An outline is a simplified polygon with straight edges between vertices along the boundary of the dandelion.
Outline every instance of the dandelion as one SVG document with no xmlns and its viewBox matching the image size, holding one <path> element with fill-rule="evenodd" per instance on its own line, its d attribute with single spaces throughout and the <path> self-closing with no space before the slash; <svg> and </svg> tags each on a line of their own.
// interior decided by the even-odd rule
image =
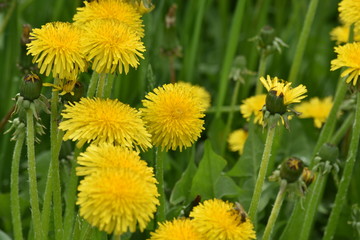
<svg viewBox="0 0 360 240">
<path fill-rule="evenodd" d="M 234 151 L 239 151 L 239 154 L 243 154 L 244 146 L 248 136 L 248 132 L 246 130 L 242 129 L 237 129 L 239 130 L 236 130 L 231 133 L 230 134 L 228 138 L 229 147 L 231 151 L 236 152 Z"/>
<path fill-rule="evenodd" d="M 205 110 L 207 110 L 210 106 L 211 100 L 211 96 L 209 92 L 204 88 L 200 86 L 191 84 L 186 82 L 180 82 L 178 83 L 180 86 L 184 86 L 188 88 L 191 88 L 193 92 L 195 98 L 197 98 L 204 109 Z"/>
<path fill-rule="evenodd" d="M 51 72 L 54 78 L 75 80 L 78 73 L 86 70 L 86 63 L 82 49 L 81 39 L 82 31 L 78 28 L 70 23 L 56 22 L 44 24 L 41 28 L 33 29 L 30 39 L 32 40 L 27 46 L 28 51 L 27 54 L 31 54 L 33 57 L 33 62 L 38 64 L 40 71 L 40 73 L 49 76 Z"/>
<path fill-rule="evenodd" d="M 145 48 L 139 36 L 129 27 L 125 24 L 117 20 L 110 19 L 101 19 L 88 22 L 84 27 L 84 33 L 83 38 L 84 46 L 84 50 L 87 60 L 92 62 L 92 69 L 99 73 L 113 73 L 117 70 L 121 73 L 124 71 L 127 75 L 130 67 L 136 68 L 139 64 L 139 58 L 143 58 L 142 52 L 144 52 Z"/>
<path fill-rule="evenodd" d="M 320 128 L 326 120 L 328 116 L 333 105 L 332 98 L 328 97 L 324 99 L 320 99 L 317 97 L 313 97 L 315 98 L 311 98 L 308 102 L 304 102 L 296 106 L 295 110 L 301 112 L 302 114 L 298 117 L 303 118 L 313 118 L 315 127 Z"/>
<path fill-rule="evenodd" d="M 256 237 L 253 225 L 248 217 L 246 217 L 241 213 L 236 208 L 235 204 L 227 202 L 217 199 L 211 199 L 213 200 L 208 200 L 195 207 L 191 213 L 190 212 L 190 217 L 193 217 L 194 225 L 198 231 L 202 234 L 209 240 L 244 240 L 255 239 Z"/>
<path fill-rule="evenodd" d="M 338 7 L 340 19 L 344 24 L 349 25 L 353 24 L 354 22 L 357 26 L 360 20 L 360 1 L 358 0 L 342 0 L 339 4 L 339 9 Z"/>
<path fill-rule="evenodd" d="M 78 196 L 77 205 L 80 205 L 80 215 L 92 225 L 97 227 L 101 230 L 111 234 L 120 235 L 128 231 L 135 232 L 138 224 L 140 231 L 144 230 L 149 222 L 153 217 L 159 202 L 157 198 L 158 195 L 155 178 L 153 176 L 152 172 L 144 170 L 140 171 L 136 174 L 126 169 L 117 169 L 116 171 L 110 170 L 103 170 L 85 177 L 80 183 L 78 190 Z M 147 172 L 147 175 L 141 175 Z"/>
<path fill-rule="evenodd" d="M 64 120 L 60 123 L 59 128 L 66 132 L 64 136 L 64 140 L 72 139 L 74 141 L 79 141 L 77 146 L 81 146 L 86 142 L 92 142 L 96 144 L 104 143 L 105 142 L 131 148 L 139 146 L 141 149 L 145 150 L 151 146 L 150 141 L 150 135 L 146 130 L 143 122 L 138 111 L 128 105 L 122 103 L 117 100 L 96 98 L 92 99 L 88 98 L 82 98 L 79 102 L 66 104 L 62 114 Z"/>
<path fill-rule="evenodd" d="M 171 221 L 167 221 L 159 224 L 159 228 L 154 232 L 151 233 L 151 238 L 148 240 L 170 240 L 168 239 L 175 240 L 205 240 L 205 239 L 197 230 L 190 219 L 186 219 L 185 218 L 181 219 L 175 219 Z"/>
<path fill-rule="evenodd" d="M 331 39 L 332 40 L 336 41 L 337 44 L 347 43 L 349 39 L 350 26 L 346 26 L 342 25 L 344 26 L 339 26 L 334 28 L 330 33 Z M 360 35 L 359 31 L 355 31 L 354 34 L 354 41 L 359 41 L 360 39 Z"/>
<path fill-rule="evenodd" d="M 197 98 L 194 98 L 192 88 L 176 84 L 166 84 L 155 89 L 147 95 L 145 100 L 142 101 L 144 108 L 140 109 L 147 125 L 148 130 L 152 136 L 152 143 L 156 146 L 160 146 L 167 151 L 170 149 L 175 150 L 179 147 L 182 151 L 182 148 L 191 146 L 200 136 L 200 134 L 203 129 L 204 120 L 200 119 L 205 116 L 203 107 Z"/>
<path fill-rule="evenodd" d="M 332 60 L 331 63 L 331 71 L 337 70 L 338 69 L 342 67 L 346 67 L 346 71 L 345 69 L 341 74 L 341 78 L 347 76 L 346 82 L 349 83 L 352 81 L 353 85 L 355 86 L 357 82 L 360 72 L 360 43 L 349 43 L 342 46 L 335 47 L 335 51 L 337 54 L 337 58 Z"/>
<path fill-rule="evenodd" d="M 101 1 L 94 1 L 90 2 L 84 1 L 85 7 L 77 8 L 77 12 L 74 16 L 73 19 L 76 25 L 80 26 L 84 26 L 84 24 L 97 19 L 114 19 L 119 21 L 123 23 L 131 29 L 142 38 L 144 35 L 144 31 L 140 14 L 135 6 L 129 3 L 127 3 L 121 0 L 103 0 Z"/>
<path fill-rule="evenodd" d="M 92 144 L 88 147 L 84 153 L 81 153 L 77 160 L 78 165 L 79 165 L 76 169 L 76 174 L 79 176 L 84 176 L 93 174 L 100 171 L 107 170 L 126 169 L 142 176 L 149 176 L 153 169 L 147 167 L 147 163 L 140 159 L 139 153 L 134 151 L 127 148 L 122 147 L 107 143 L 103 143 L 98 145 Z"/>
<path fill-rule="evenodd" d="M 254 122 L 260 124 L 264 123 L 263 122 L 263 114 L 261 110 L 265 104 L 266 94 L 260 94 L 243 100 L 243 104 L 240 106 L 240 110 L 244 118 L 245 118 L 248 122 L 253 114 L 254 116 Z"/>
</svg>

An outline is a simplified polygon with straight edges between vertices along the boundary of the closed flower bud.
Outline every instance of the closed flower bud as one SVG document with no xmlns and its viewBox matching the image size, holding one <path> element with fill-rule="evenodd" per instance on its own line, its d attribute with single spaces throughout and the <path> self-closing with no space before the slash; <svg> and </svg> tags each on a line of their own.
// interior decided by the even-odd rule
<svg viewBox="0 0 360 240">
<path fill-rule="evenodd" d="M 270 112 L 271 114 L 275 114 L 277 113 L 281 115 L 285 113 L 287 109 L 287 105 L 284 104 L 284 96 L 281 92 L 278 97 L 277 94 L 277 92 L 273 90 L 270 90 L 267 95 L 266 98 L 266 110 Z"/>
<path fill-rule="evenodd" d="M 306 166 L 303 170 L 301 177 L 301 178 L 306 185 L 308 187 L 309 187 L 311 183 L 315 180 L 316 176 L 315 178 L 315 173 L 308 168 Z"/>
<path fill-rule="evenodd" d="M 280 175 L 281 179 L 283 179 L 287 180 L 288 183 L 292 183 L 298 180 L 301 175 L 303 171 L 304 166 L 303 162 L 299 159 L 294 157 L 291 157 L 283 162 L 281 165 L 280 171 Z"/>
<path fill-rule="evenodd" d="M 338 147 L 329 143 L 324 143 L 320 149 L 318 154 L 322 161 L 329 161 L 333 163 L 338 159 L 339 153 Z"/>
<path fill-rule="evenodd" d="M 42 81 L 38 75 L 31 73 L 32 74 L 27 74 L 23 79 L 23 80 L 20 85 L 20 94 L 24 99 L 32 101 L 40 97 L 42 86 Z"/>
<path fill-rule="evenodd" d="M 275 32 L 273 28 L 269 26 L 266 26 L 261 29 L 259 39 L 259 47 L 261 48 L 265 48 L 270 47 L 273 45 L 275 38 Z"/>
</svg>

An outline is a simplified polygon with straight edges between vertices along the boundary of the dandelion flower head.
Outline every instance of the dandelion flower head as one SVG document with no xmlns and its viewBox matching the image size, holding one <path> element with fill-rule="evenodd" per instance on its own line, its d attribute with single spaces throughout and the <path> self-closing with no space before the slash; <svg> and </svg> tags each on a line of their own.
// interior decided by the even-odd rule
<svg viewBox="0 0 360 240">
<path fill-rule="evenodd" d="M 103 0 L 101 1 L 94 1 L 90 2 L 86 1 L 84 2 L 85 6 L 77 9 L 77 13 L 74 15 L 73 19 L 76 25 L 81 26 L 90 21 L 98 19 L 113 19 L 118 20 L 123 23 L 131 29 L 142 38 L 144 35 L 144 31 L 141 18 L 141 14 L 137 10 L 133 4 L 128 3 L 121 0 Z"/>
<path fill-rule="evenodd" d="M 338 44 L 347 43 L 349 39 L 349 37 L 350 27 L 348 26 L 343 25 L 341 26 L 336 27 L 330 32 L 331 40 L 337 41 L 335 42 Z M 359 31 L 355 31 L 354 35 L 354 39 L 355 41 L 359 41 L 360 39 L 360 33 Z"/>
<path fill-rule="evenodd" d="M 101 230 L 111 234 L 120 235 L 128 231 L 135 232 L 138 224 L 140 231 L 144 230 L 149 222 L 154 216 L 157 205 L 159 205 L 156 181 L 152 174 L 149 176 L 140 175 L 148 171 L 142 171 L 137 174 L 126 169 L 120 169 L 116 170 L 103 170 L 85 177 L 84 179 L 80 181 L 77 203 L 80 207 L 80 215 L 92 225 L 97 227 Z"/>
<path fill-rule="evenodd" d="M 321 128 L 322 125 L 326 120 L 328 116 L 333 105 L 332 98 L 328 97 L 324 99 L 320 99 L 317 97 L 312 98 L 307 102 L 303 102 L 295 107 L 295 110 L 302 113 L 299 117 L 302 118 L 314 118 L 314 124 L 317 128 Z"/>
<path fill-rule="evenodd" d="M 341 77 L 343 77 L 347 76 L 346 82 L 349 83 L 352 81 L 353 85 L 355 86 L 357 82 L 360 72 L 360 43 L 354 42 L 356 43 L 348 43 L 342 46 L 335 47 L 335 51 L 337 54 L 337 58 L 332 60 L 331 63 L 331 71 L 333 71 L 346 66 L 346 70 L 345 70 L 341 73 Z"/>
<path fill-rule="evenodd" d="M 263 122 L 263 114 L 261 110 L 265 104 L 266 96 L 266 94 L 262 94 L 251 97 L 250 97 L 244 100 L 242 105 L 240 105 L 240 111 L 244 118 L 248 121 L 250 121 L 252 115 L 254 115 L 254 122 L 260 124 L 264 123 Z"/>
<path fill-rule="evenodd" d="M 30 34 L 31 42 L 27 44 L 27 54 L 33 55 L 33 62 L 38 64 L 40 71 L 40 73 L 49 76 L 51 72 L 54 78 L 75 80 L 78 73 L 86 70 L 86 63 L 84 54 L 82 50 L 81 38 L 82 34 L 82 30 L 69 23 L 61 22 L 52 22 L 44 25 L 40 28 L 35 28 Z"/>
<path fill-rule="evenodd" d="M 357 25 L 359 25 L 360 19 L 360 0 L 343 0 L 339 3 L 339 7 L 338 7 L 340 19 L 344 24 L 349 25 L 355 23 L 355 27 Z"/>
<path fill-rule="evenodd" d="M 248 136 L 248 132 L 246 130 L 242 129 L 237 129 L 239 130 L 236 130 L 231 133 L 230 134 L 228 138 L 228 142 L 230 150 L 234 152 L 239 151 L 239 154 L 243 154 L 244 146 Z"/>
<path fill-rule="evenodd" d="M 268 75 L 267 74 L 267 78 L 261 77 L 260 80 L 265 88 L 266 88 L 268 92 L 272 91 L 276 91 L 276 96 L 283 96 L 284 98 L 284 105 L 288 105 L 292 103 L 297 103 L 301 101 L 302 99 L 306 97 L 307 90 L 305 86 L 301 84 L 298 86 L 294 88 L 291 87 L 291 82 L 287 82 L 277 78 L 277 77 L 272 78 Z"/>
<path fill-rule="evenodd" d="M 242 217 L 239 213 L 235 208 L 235 204 L 223 201 L 219 199 L 211 199 L 213 200 L 208 200 L 195 207 L 190 214 L 190 217 L 193 217 L 194 224 L 197 230 L 205 236 L 209 240 L 244 240 L 255 239 L 256 237 L 253 225 L 248 217 L 243 221 Z"/>
<path fill-rule="evenodd" d="M 151 233 L 151 238 L 148 240 L 201 240 L 205 240 L 205 238 L 198 232 L 190 219 L 186 219 L 185 218 L 181 219 L 175 219 L 171 221 L 167 221 L 159 224 L 159 228 L 154 232 Z"/>
<path fill-rule="evenodd" d="M 147 163 L 140 159 L 139 153 L 130 149 L 119 146 L 115 146 L 112 144 L 107 143 L 103 143 L 98 145 L 92 144 L 88 147 L 84 153 L 81 153 L 77 160 L 78 165 L 79 165 L 76 169 L 76 174 L 79 176 L 84 176 L 93 174 L 100 171 L 107 170 L 126 169 L 140 175 L 145 176 L 151 176 L 152 168 L 147 167 Z"/>
<path fill-rule="evenodd" d="M 141 108 L 142 114 L 147 126 L 148 130 L 152 136 L 152 143 L 156 146 L 160 146 L 167 151 L 170 149 L 175 150 L 179 148 L 190 147 L 199 137 L 203 129 L 204 120 L 200 119 L 205 116 L 203 112 L 204 108 L 197 98 L 194 98 L 192 87 L 176 84 L 166 84 L 155 89 L 146 95 L 145 100 L 142 101 L 144 108 Z"/>
<path fill-rule="evenodd" d="M 211 96 L 210 94 L 205 88 L 198 85 L 193 85 L 187 82 L 180 82 L 177 84 L 181 85 L 185 86 L 185 87 L 193 89 L 193 91 L 194 97 L 199 99 L 199 101 L 205 110 L 207 110 L 210 106 L 211 100 Z"/>
<path fill-rule="evenodd" d="M 95 20 L 89 22 L 84 25 L 84 32 L 83 39 L 84 51 L 87 61 L 92 62 L 92 69 L 99 73 L 114 73 L 117 69 L 119 73 L 123 72 L 128 73 L 130 67 L 136 68 L 139 64 L 139 58 L 143 58 L 142 52 L 144 52 L 145 48 L 139 36 L 127 25 L 117 20 L 111 19 L 101 19 Z"/>
<path fill-rule="evenodd" d="M 64 140 L 72 139 L 74 141 L 79 141 L 77 146 L 81 146 L 86 142 L 92 142 L 96 144 L 104 143 L 105 142 L 131 148 L 139 146 L 141 149 L 145 150 L 151 146 L 150 141 L 150 135 L 146 130 L 143 122 L 138 111 L 128 105 L 124 104 L 117 100 L 96 98 L 92 99 L 88 98 L 81 98 L 80 102 L 70 103 L 66 106 L 62 113 L 64 120 L 60 123 L 59 128 L 66 132 L 64 136 Z"/>
</svg>

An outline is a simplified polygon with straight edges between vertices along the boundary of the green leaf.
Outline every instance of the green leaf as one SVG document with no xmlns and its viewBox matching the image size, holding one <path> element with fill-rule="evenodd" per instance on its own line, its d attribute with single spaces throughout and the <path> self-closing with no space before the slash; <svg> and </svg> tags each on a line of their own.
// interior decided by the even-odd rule
<svg viewBox="0 0 360 240">
<path fill-rule="evenodd" d="M 240 197 L 243 193 L 244 191 L 239 188 L 232 178 L 231 178 L 227 176 L 220 176 L 217 180 L 214 187 L 215 195 L 216 198 L 229 197 Z"/>
<path fill-rule="evenodd" d="M 225 125 L 221 118 L 214 118 L 213 121 L 212 121 L 208 131 L 208 138 L 211 142 L 213 147 L 214 147 L 215 152 L 220 153 L 221 151 L 221 146 L 223 146 L 227 136 L 224 135 L 225 131 Z"/>
<path fill-rule="evenodd" d="M 193 182 L 191 188 L 191 197 L 193 198 L 199 194 L 203 200 L 212 198 L 216 197 L 215 185 L 221 175 L 222 171 L 227 164 L 225 160 L 220 156 L 215 153 L 212 148 L 210 141 L 206 141 L 205 146 L 203 158 L 201 160 L 197 171 L 193 179 Z"/>
<path fill-rule="evenodd" d="M 3 240 L 11 240 L 11 239 L 6 233 L 1 230 L 0 231 L 0 239 Z"/>
</svg>

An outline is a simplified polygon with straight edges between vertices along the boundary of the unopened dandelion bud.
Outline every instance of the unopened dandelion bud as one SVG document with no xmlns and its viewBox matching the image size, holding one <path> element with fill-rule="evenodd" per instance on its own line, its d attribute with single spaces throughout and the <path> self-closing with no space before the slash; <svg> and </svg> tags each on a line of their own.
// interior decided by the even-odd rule
<svg viewBox="0 0 360 240">
<path fill-rule="evenodd" d="M 314 181 L 316 177 L 314 172 L 309 169 L 310 168 L 305 167 L 303 170 L 301 177 L 301 178 L 308 188 L 313 181 L 314 183 Z"/>
<path fill-rule="evenodd" d="M 269 91 L 266 97 L 266 110 L 270 112 L 272 114 L 276 114 L 276 113 L 280 114 L 284 114 L 285 113 L 287 109 L 287 105 L 284 104 L 284 96 L 281 92 L 280 95 L 277 95 L 277 92 L 273 90 L 272 90 L 270 91 Z"/>
<path fill-rule="evenodd" d="M 281 179 L 283 179 L 287 180 L 288 183 L 292 183 L 298 180 L 301 175 L 303 171 L 304 166 L 303 162 L 299 159 L 294 157 L 291 157 L 283 162 L 281 165 L 280 170 L 280 175 Z"/>
<path fill-rule="evenodd" d="M 326 144 L 323 144 L 318 153 L 318 155 L 321 159 L 323 161 L 329 161 L 333 163 L 337 160 L 339 155 L 339 151 L 338 147 L 334 145 L 329 143 L 324 143 Z"/>
<path fill-rule="evenodd" d="M 270 47 L 272 46 L 275 39 L 275 32 L 273 28 L 269 26 L 266 26 L 261 29 L 259 37 L 259 47 L 261 48 L 265 48 L 265 50 L 268 46 Z"/>
<path fill-rule="evenodd" d="M 32 73 L 33 74 L 29 74 L 24 77 L 23 80 L 20 85 L 20 96 L 22 96 L 25 100 L 29 100 L 32 101 L 40 97 L 42 86 L 42 82 L 41 78 L 37 75 Z"/>
</svg>

